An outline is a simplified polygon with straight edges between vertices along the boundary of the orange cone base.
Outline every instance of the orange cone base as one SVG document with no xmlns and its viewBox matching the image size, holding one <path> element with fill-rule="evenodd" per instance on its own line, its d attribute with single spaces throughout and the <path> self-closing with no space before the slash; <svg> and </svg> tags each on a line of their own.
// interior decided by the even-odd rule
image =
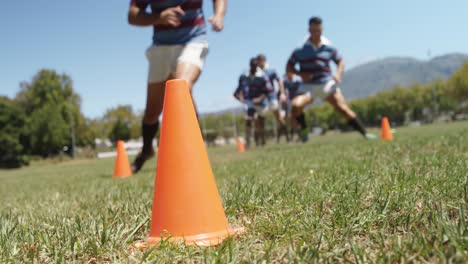
<svg viewBox="0 0 468 264">
<path fill-rule="evenodd" d="M 163 237 L 165 236 L 159 237 L 147 237 L 147 243 L 151 245 L 159 243 L 163 239 L 169 238 L 169 241 L 174 242 L 183 242 L 187 245 L 193 245 L 206 247 L 213 246 L 220 244 L 224 239 L 230 236 L 243 234 L 245 232 L 245 228 L 241 227 L 231 227 L 227 230 L 223 230 L 209 233 L 205 234 L 201 234 L 189 236 L 169 237 L 170 236 Z"/>
<path fill-rule="evenodd" d="M 126 174 L 128 175 L 122 175 L 114 176 L 112 177 L 116 179 L 123 178 L 127 178 L 133 176 L 131 175 L 130 175 Z"/>
</svg>

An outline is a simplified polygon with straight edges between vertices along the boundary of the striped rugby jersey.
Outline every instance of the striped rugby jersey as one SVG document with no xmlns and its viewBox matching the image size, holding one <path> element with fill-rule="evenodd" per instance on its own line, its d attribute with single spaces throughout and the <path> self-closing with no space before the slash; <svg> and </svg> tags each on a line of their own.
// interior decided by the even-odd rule
<svg viewBox="0 0 468 264">
<path fill-rule="evenodd" d="M 334 61 L 337 65 L 342 59 L 336 48 L 327 43 L 322 42 L 321 46 L 317 48 L 313 47 L 312 43 L 308 40 L 300 47 L 295 49 L 289 59 L 288 64 L 294 67 L 299 63 L 299 73 L 309 73 L 313 75 L 313 79 L 306 83 L 313 84 L 322 84 L 328 81 L 333 79 L 331 70 L 330 65 L 330 61 Z"/>
<path fill-rule="evenodd" d="M 285 90 L 286 94 L 287 94 L 289 99 L 291 100 L 297 95 L 301 94 L 299 91 L 300 86 L 302 82 L 302 81 L 301 77 L 297 75 L 293 75 L 293 77 L 291 81 L 290 82 L 286 76 L 285 75 L 283 83 Z"/>
<path fill-rule="evenodd" d="M 203 0 L 131 0 L 131 5 L 134 5 L 144 10 L 149 6 L 153 14 L 161 13 L 165 9 L 171 7 L 181 6 L 185 13 L 185 15 L 181 17 L 181 24 L 177 27 L 162 25 L 155 25 L 153 31 L 153 43 L 156 45 L 182 45 L 191 42 L 200 42 L 207 41 L 207 37 L 205 21 L 202 6 Z"/>
<path fill-rule="evenodd" d="M 249 71 L 248 71 L 240 76 L 238 88 L 237 87 L 236 92 L 242 92 L 245 100 L 251 100 L 260 96 L 264 94 L 267 95 L 273 91 L 271 83 L 268 77 L 261 69 L 257 69 L 256 75 L 251 75 Z"/>
<path fill-rule="evenodd" d="M 275 85 L 275 80 L 279 82 L 281 81 L 281 80 L 275 69 L 265 67 L 263 70 L 268 77 L 270 81 L 273 86 L 273 90 L 277 89 L 277 87 Z"/>
</svg>

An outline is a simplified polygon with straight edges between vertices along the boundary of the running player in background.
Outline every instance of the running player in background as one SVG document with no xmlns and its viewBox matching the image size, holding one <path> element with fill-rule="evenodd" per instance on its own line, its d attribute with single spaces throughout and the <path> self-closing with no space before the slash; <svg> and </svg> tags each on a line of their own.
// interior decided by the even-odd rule
<svg viewBox="0 0 468 264">
<path fill-rule="evenodd" d="M 338 86 L 341 82 L 344 69 L 344 61 L 337 49 L 329 44 L 322 41 L 322 20 L 318 17 L 312 17 L 309 21 L 309 29 L 310 37 L 302 46 L 294 50 L 289 59 L 286 67 L 288 72 L 297 74 L 301 76 L 303 81 L 300 89 L 306 93 L 298 96 L 293 100 L 292 107 L 292 113 L 301 127 L 301 136 L 306 142 L 308 133 L 303 112 L 304 107 L 313 102 L 315 97 L 322 98 L 332 105 L 334 109 L 345 117 L 349 125 L 359 132 L 367 139 L 376 139 L 375 135 L 368 133 L 356 115 L 350 108 L 346 102 Z M 330 60 L 337 64 L 337 72 L 332 76 L 330 65 Z M 296 68 L 298 64 L 299 68 Z"/>
<path fill-rule="evenodd" d="M 263 70 L 268 77 L 272 85 L 273 90 L 268 96 L 269 108 L 273 113 L 279 126 L 277 132 L 277 136 L 283 134 L 287 134 L 287 128 L 285 120 L 280 113 L 280 107 L 279 103 L 286 103 L 287 98 L 284 92 L 284 88 L 281 80 L 275 69 L 271 68 L 266 61 L 266 56 L 263 54 L 259 54 L 257 57 L 259 67 Z M 279 99 L 277 93 L 277 91 L 279 95 Z"/>
<path fill-rule="evenodd" d="M 246 147 L 250 147 L 250 137 L 253 123 L 255 123 L 254 136 L 255 142 L 257 146 L 262 146 L 266 144 L 265 133 L 265 114 L 269 111 L 268 96 L 273 89 L 269 80 L 265 73 L 258 67 L 258 62 L 256 58 L 252 58 L 250 61 L 250 70 L 240 76 L 238 86 L 234 93 L 235 98 L 245 105 L 245 110 L 246 114 L 245 121 L 246 121 L 245 125 Z"/>
<path fill-rule="evenodd" d="M 286 96 L 287 96 L 287 101 L 286 105 L 287 105 L 286 115 L 290 122 L 291 131 L 290 135 L 291 139 L 292 139 L 296 131 L 300 132 L 300 130 L 298 131 L 299 125 L 295 117 L 291 115 L 291 109 L 292 103 L 295 99 L 297 97 L 305 93 L 300 90 L 300 88 L 302 81 L 301 77 L 291 72 L 287 72 L 283 80 L 283 84 Z M 306 141 L 308 139 L 300 137 L 302 141 Z M 303 111 L 299 114 L 305 115 Z M 305 122 L 305 116 L 304 119 Z"/>
</svg>

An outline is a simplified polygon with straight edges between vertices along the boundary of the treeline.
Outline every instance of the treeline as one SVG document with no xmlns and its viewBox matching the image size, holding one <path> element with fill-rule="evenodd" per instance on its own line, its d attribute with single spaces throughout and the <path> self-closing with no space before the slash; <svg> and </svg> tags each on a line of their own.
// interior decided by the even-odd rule
<svg viewBox="0 0 468 264">
<path fill-rule="evenodd" d="M 52 70 L 41 70 L 28 82 L 21 82 L 20 90 L 14 98 L 0 97 L 0 168 L 15 168 L 27 164 L 33 157 L 46 158 L 61 155 L 70 155 L 75 152 L 72 146 L 77 146 L 82 150 L 91 149 L 95 148 L 95 138 L 108 138 L 112 140 L 135 138 L 140 136 L 140 123 L 141 117 L 134 113 L 130 106 L 120 106 L 107 111 L 102 118 L 94 119 L 86 118 L 81 111 L 81 98 L 73 89 L 72 79 L 67 74 L 59 74 Z"/>
<path fill-rule="evenodd" d="M 440 116 L 444 116 L 450 119 L 455 119 L 457 114 L 468 114 L 468 63 L 466 63 L 446 81 L 437 81 L 427 84 L 415 84 L 409 87 L 401 87 L 397 86 L 390 90 L 382 91 L 372 96 L 366 98 L 351 100 L 350 104 L 353 109 L 367 126 L 379 126 L 383 116 L 387 116 L 394 125 L 405 125 L 412 121 L 431 122 Z M 330 129 L 348 129 L 343 119 L 327 104 L 317 105 L 306 110 L 307 118 L 310 124 L 321 127 L 325 130 Z"/>
<path fill-rule="evenodd" d="M 36 157 L 45 158 L 76 153 L 72 146 L 77 146 L 81 151 L 87 150 L 94 156 L 95 138 L 109 139 L 112 141 L 134 139 L 141 137 L 141 113 L 135 113 L 131 106 L 120 106 L 107 110 L 102 117 L 95 119 L 86 118 L 81 111 L 81 98 L 73 89 L 72 79 L 67 74 L 59 74 L 52 70 L 40 70 L 31 81 L 20 83 L 20 90 L 14 98 L 0 97 L 0 168 L 16 168 L 28 163 L 30 159 Z M 466 63 L 446 81 L 437 81 L 426 85 L 416 84 L 410 87 L 397 87 L 366 98 L 354 100 L 349 103 L 367 126 L 379 126 L 382 116 L 388 116 L 394 125 L 402 125 L 414 121 L 430 122 L 441 116 L 452 119 L 461 114 L 468 114 L 468 63 Z M 200 124 L 205 139 L 209 144 L 219 137 L 227 139 L 244 134 L 244 119 L 241 113 L 227 113 L 219 115 L 205 115 L 200 118 Z M 330 129 L 348 130 L 343 119 L 326 103 L 306 109 L 306 117 L 310 128 L 321 127 L 323 131 Z M 273 136 L 275 127 L 274 118 L 269 114 L 266 125 L 268 134 Z"/>
</svg>

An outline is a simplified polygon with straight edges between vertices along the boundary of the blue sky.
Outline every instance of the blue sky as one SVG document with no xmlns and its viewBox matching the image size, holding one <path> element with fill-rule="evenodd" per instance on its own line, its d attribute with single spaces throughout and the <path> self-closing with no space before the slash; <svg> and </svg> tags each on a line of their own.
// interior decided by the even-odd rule
<svg viewBox="0 0 468 264">
<path fill-rule="evenodd" d="M 409 56 L 427 60 L 429 48 L 432 57 L 451 52 L 468 53 L 467 0 L 394 0 L 390 1 L 358 0 L 351 1 L 339 0 L 318 1 L 310 0 L 229 0 L 224 32 L 219 33 L 209 32 L 210 50 L 203 73 L 195 88 L 195 95 L 200 112 L 217 110 L 238 105 L 231 97 L 232 91 L 236 85 L 238 76 L 247 67 L 249 58 L 261 52 L 266 54 L 270 65 L 283 74 L 285 63 L 291 52 L 306 36 L 308 17 L 319 14 L 324 20 L 324 33 L 338 48 L 344 57 L 348 68 L 374 59 L 390 56 Z M 143 53 L 151 43 L 152 29 L 128 26 L 126 19 L 129 0 L 108 0 L 100 1 L 84 0 L 74 1 L 52 0 L 16 0 L 3 2 L 0 18 L 0 95 L 15 96 L 21 81 L 30 81 L 32 76 L 41 68 L 47 68 L 71 75 L 75 90 L 82 97 L 82 111 L 88 117 L 99 117 L 106 109 L 121 104 L 131 104 L 136 111 L 143 111 L 146 94 L 147 63 Z M 207 18 L 212 14 L 212 1 L 205 1 L 204 8 Z"/>
</svg>

